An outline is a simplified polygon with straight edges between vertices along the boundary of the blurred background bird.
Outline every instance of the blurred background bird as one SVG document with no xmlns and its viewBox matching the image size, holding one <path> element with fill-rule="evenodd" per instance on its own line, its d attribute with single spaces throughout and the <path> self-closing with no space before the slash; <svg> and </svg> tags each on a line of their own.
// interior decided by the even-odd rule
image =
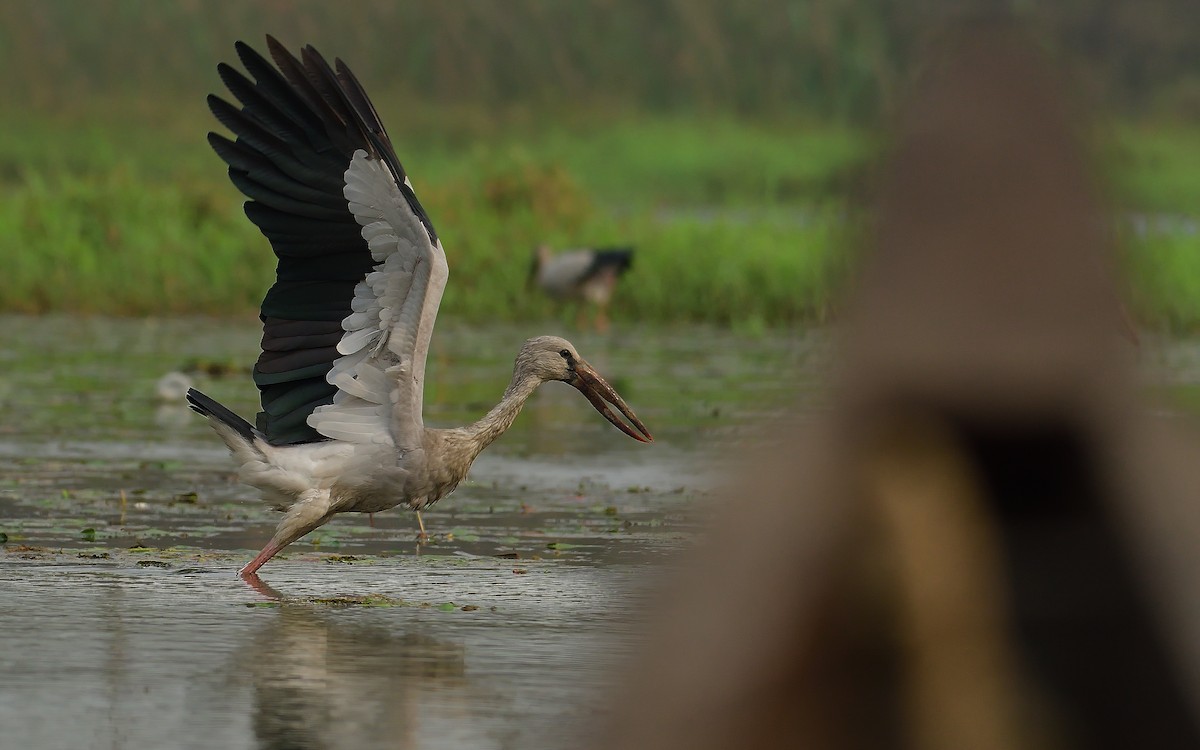
<svg viewBox="0 0 1200 750">
<path fill-rule="evenodd" d="M 556 254 L 550 246 L 543 244 L 536 248 L 528 283 L 534 284 L 553 299 L 572 300 L 578 303 L 577 325 L 581 329 L 588 328 L 588 312 L 592 312 L 591 327 L 602 333 L 609 329 L 608 308 L 618 280 L 631 266 L 634 249 L 630 247 L 590 248 L 566 250 Z"/>
</svg>

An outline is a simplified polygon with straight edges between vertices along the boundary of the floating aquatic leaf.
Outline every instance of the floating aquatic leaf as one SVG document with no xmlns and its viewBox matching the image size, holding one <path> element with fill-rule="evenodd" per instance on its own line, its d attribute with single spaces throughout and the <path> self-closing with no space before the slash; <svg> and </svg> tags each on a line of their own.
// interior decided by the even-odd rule
<svg viewBox="0 0 1200 750">
<path fill-rule="evenodd" d="M 93 527 L 89 527 L 81 530 L 80 534 L 82 539 L 90 542 L 95 541 L 96 537 L 96 531 Z"/>
<path fill-rule="evenodd" d="M 352 606 L 389 607 L 415 606 L 413 604 L 401 599 L 396 599 L 378 594 L 371 594 L 367 595 L 342 595 L 331 597 L 311 597 L 300 600 L 307 603 L 341 607 Z"/>
<path fill-rule="evenodd" d="M 443 611 L 452 611 L 457 608 L 455 604 L 451 602 L 445 602 L 437 607 L 438 610 Z"/>
<path fill-rule="evenodd" d="M 559 542 L 551 542 L 547 544 L 547 549 L 562 551 L 575 548 L 577 545 L 565 542 Z"/>
<path fill-rule="evenodd" d="M 9 537 L 8 537 L 7 533 L 1 532 L 0 533 L 0 544 L 8 543 L 7 542 Z"/>
</svg>

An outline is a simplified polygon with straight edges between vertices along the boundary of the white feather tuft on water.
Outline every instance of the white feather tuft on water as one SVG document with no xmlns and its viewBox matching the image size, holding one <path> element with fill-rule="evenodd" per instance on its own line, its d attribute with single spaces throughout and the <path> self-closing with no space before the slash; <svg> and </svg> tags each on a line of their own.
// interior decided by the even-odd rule
<svg viewBox="0 0 1200 750">
<path fill-rule="evenodd" d="M 179 401 L 185 398 L 188 391 L 193 385 L 192 380 L 182 372 L 176 371 L 171 371 L 162 376 L 155 384 L 155 392 L 158 399 L 165 402 Z"/>
</svg>

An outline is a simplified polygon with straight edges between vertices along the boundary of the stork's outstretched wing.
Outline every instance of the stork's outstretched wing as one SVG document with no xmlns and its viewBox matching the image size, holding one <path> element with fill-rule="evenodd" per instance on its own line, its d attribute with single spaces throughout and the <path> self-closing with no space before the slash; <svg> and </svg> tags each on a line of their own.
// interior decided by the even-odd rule
<svg viewBox="0 0 1200 750">
<path fill-rule="evenodd" d="M 298 60 L 272 37 L 266 39 L 277 68 L 243 42 L 235 47 L 252 80 L 224 63 L 217 70 L 241 109 L 211 95 L 208 102 L 216 118 L 237 135 L 236 142 L 210 132 L 209 143 L 228 164 L 231 181 L 247 196 L 246 213 L 268 239 L 278 259 L 277 278 L 262 303 L 263 350 L 253 372 L 263 400 L 257 426 L 274 445 L 335 438 L 361 442 L 394 442 L 399 448 L 420 445 L 423 383 L 427 349 L 447 275 L 445 256 L 432 225 L 416 197 L 375 110 L 355 76 L 339 59 L 335 70 L 309 45 Z"/>
</svg>

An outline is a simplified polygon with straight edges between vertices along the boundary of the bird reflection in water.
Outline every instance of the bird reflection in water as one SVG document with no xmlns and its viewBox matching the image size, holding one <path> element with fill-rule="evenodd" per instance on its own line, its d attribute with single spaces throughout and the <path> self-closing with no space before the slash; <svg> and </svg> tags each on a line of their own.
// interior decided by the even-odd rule
<svg viewBox="0 0 1200 750">
<path fill-rule="evenodd" d="M 247 666 L 253 692 L 252 726 L 260 749 L 316 750 L 369 747 L 406 748 L 418 746 L 421 727 L 419 710 L 431 694 L 438 694 L 443 703 L 466 685 L 464 645 L 414 632 L 397 633 L 383 626 L 349 621 L 310 603 L 285 601 L 274 592 L 280 602 L 278 613 L 249 643 L 237 658 Z"/>
</svg>

